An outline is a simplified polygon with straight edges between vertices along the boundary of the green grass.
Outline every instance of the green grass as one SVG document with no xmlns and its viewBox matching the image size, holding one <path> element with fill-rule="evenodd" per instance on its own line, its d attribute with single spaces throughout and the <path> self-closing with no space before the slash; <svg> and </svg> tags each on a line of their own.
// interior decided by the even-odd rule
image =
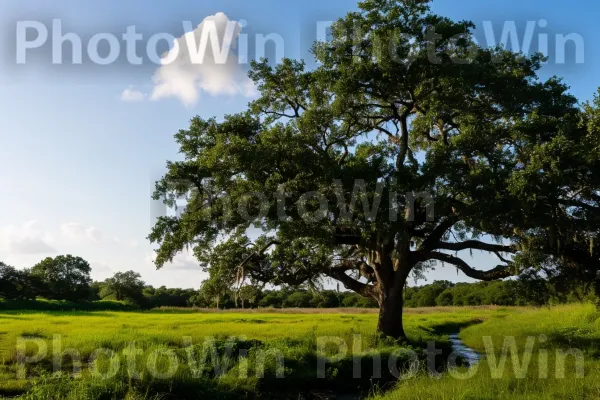
<svg viewBox="0 0 600 400">
<path fill-rule="evenodd" d="M 407 310 L 404 323 L 411 342 L 403 345 L 379 339 L 375 334 L 377 313 L 333 310 L 317 312 L 306 310 L 231 312 L 222 313 L 173 309 L 147 312 L 114 312 L 0 311 L 0 397 L 19 396 L 24 399 L 113 399 L 282 398 L 317 391 L 330 391 L 337 394 L 371 394 L 380 399 L 507 399 L 600 398 L 600 353 L 597 348 L 600 343 L 600 317 L 593 306 L 576 305 L 542 309 L 484 307 L 416 309 Z M 509 356 L 502 378 L 494 380 L 486 359 L 482 361 L 470 379 L 458 379 L 456 375 L 468 373 L 464 367 L 444 373 L 440 379 L 429 377 L 424 367 L 426 362 L 421 350 L 431 339 L 448 354 L 448 334 L 459 331 L 466 344 L 482 353 L 486 351 L 483 336 L 491 336 L 496 357 L 500 356 L 504 337 L 513 335 L 519 349 L 525 348 L 528 336 L 536 337 L 531 364 L 522 380 L 514 373 Z M 555 349 L 580 348 L 585 356 L 585 377 L 576 378 L 574 357 L 565 358 L 565 379 L 556 379 Z M 53 340 L 60 337 L 60 349 L 75 349 L 82 359 L 81 376 L 74 378 L 72 357 L 61 359 L 62 373 L 53 374 Z M 202 362 L 202 351 L 215 347 L 220 362 L 229 347 L 229 367 L 221 374 L 215 372 L 210 356 Z M 38 352 L 34 341 L 47 345 L 47 356 L 37 362 L 26 363 L 25 371 L 18 367 L 19 354 L 31 356 Z M 398 355 L 403 379 L 398 383 L 385 373 L 391 353 Z M 332 342 L 317 351 L 318 338 L 335 337 L 347 346 L 346 355 L 337 358 L 337 347 Z M 538 379 L 540 365 L 537 354 L 542 347 L 548 351 L 548 379 Z M 407 349 L 418 354 L 419 370 L 416 377 L 408 378 L 407 370 L 410 365 Z M 371 379 L 376 354 L 381 354 L 383 374 L 381 380 Z M 276 351 L 285 359 L 284 379 L 277 379 Z M 178 369 L 165 379 L 156 376 L 169 372 L 168 354 L 177 359 Z M 353 379 L 354 354 L 361 359 L 361 379 Z M 258 378 L 260 354 L 267 354 L 263 376 Z M 317 376 L 319 360 L 326 360 L 322 379 Z M 93 353 L 99 348 L 106 349 L 94 362 L 89 362 Z M 25 343 L 24 354 L 16 350 L 18 341 Z M 196 366 L 187 362 L 191 353 L 198 362 Z M 110 375 L 111 362 L 120 364 Z M 18 379 L 18 371 L 25 372 L 27 379 Z M 94 375 L 94 371 L 112 376 L 106 378 Z M 547 336 L 544 343 L 538 343 L 540 334 Z M 360 346 L 356 346 L 356 335 L 360 335 Z M 437 367 L 444 363 L 440 356 Z"/>
<path fill-rule="evenodd" d="M 600 315 L 592 305 L 569 305 L 538 309 L 514 309 L 507 313 L 492 315 L 482 323 L 468 327 L 461 331 L 461 338 L 470 347 L 487 356 L 472 372 L 473 376 L 467 379 L 460 378 L 468 375 L 466 369 L 456 369 L 437 380 L 425 374 L 400 382 L 394 390 L 378 396 L 377 400 L 414 399 L 463 399 L 467 400 L 518 399 L 600 399 Z M 497 369 L 505 341 L 510 342 L 512 337 L 518 349 L 517 360 L 509 351 L 504 369 Z M 556 356 L 560 352 L 579 351 L 583 358 L 583 376 L 578 374 L 576 357 L 572 355 L 566 357 Z M 531 356 L 528 366 L 521 369 L 519 364 L 514 368 L 513 361 L 523 362 L 528 342 Z"/>
</svg>

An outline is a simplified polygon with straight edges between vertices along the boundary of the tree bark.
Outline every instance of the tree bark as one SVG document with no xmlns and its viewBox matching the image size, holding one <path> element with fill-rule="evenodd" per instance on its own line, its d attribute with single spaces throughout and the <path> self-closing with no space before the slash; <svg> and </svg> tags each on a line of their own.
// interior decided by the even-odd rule
<svg viewBox="0 0 600 400">
<path fill-rule="evenodd" d="M 379 317 L 377 331 L 378 329 L 379 334 L 385 337 L 391 337 L 395 339 L 405 339 L 406 337 L 403 326 L 403 302 L 401 294 L 400 297 L 392 296 L 382 301 L 380 305 Z"/>
<path fill-rule="evenodd" d="M 385 337 L 391 337 L 395 339 L 406 339 L 406 335 L 403 326 L 403 311 L 404 301 L 403 294 L 406 281 L 408 274 L 399 271 L 394 274 L 394 280 L 388 290 L 383 291 L 380 296 L 379 304 L 380 308 L 377 331 L 381 335 Z"/>
</svg>

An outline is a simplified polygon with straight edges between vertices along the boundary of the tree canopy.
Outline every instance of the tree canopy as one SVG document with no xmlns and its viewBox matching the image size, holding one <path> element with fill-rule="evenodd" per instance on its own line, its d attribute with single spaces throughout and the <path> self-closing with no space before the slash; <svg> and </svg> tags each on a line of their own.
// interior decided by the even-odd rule
<svg viewBox="0 0 600 400">
<path fill-rule="evenodd" d="M 117 272 L 112 277 L 105 280 L 100 291 L 100 296 L 103 298 L 110 296 L 114 296 L 117 301 L 128 300 L 138 301 L 142 298 L 145 285 L 141 278 L 140 274 L 133 271 L 129 271 L 125 272 Z"/>
<path fill-rule="evenodd" d="M 80 257 L 76 257 L 71 255 L 63 255 L 53 258 L 48 257 L 34 266 L 31 270 L 31 275 L 40 279 L 44 282 L 48 289 L 47 298 L 57 300 L 79 301 L 89 297 L 90 284 L 92 281 L 90 275 L 91 269 L 89 263 Z"/>
</svg>

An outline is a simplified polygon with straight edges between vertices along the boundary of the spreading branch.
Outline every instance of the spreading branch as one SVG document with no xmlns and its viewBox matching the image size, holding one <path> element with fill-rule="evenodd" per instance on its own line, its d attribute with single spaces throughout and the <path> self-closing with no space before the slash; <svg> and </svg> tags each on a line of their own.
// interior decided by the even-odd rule
<svg viewBox="0 0 600 400">
<path fill-rule="evenodd" d="M 364 297 L 375 297 L 375 287 L 371 285 L 363 283 L 351 277 L 344 272 L 336 269 L 332 269 L 325 272 L 326 275 L 341 282 L 345 288 L 353 291 L 359 294 Z"/>
<path fill-rule="evenodd" d="M 419 249 L 419 250 L 424 251 L 432 250 L 437 248 L 447 231 L 451 229 L 459 220 L 458 215 L 451 215 L 442 221 L 423 241 Z"/>
<path fill-rule="evenodd" d="M 517 272 L 512 265 L 499 265 L 492 269 L 487 271 L 478 270 L 473 268 L 462 259 L 448 254 L 436 252 L 429 252 L 422 255 L 421 261 L 435 260 L 451 264 L 455 266 L 466 275 L 471 278 L 483 281 L 491 281 L 505 278 L 516 275 Z"/>
<path fill-rule="evenodd" d="M 279 245 L 282 243 L 276 240 L 273 240 L 269 242 L 258 251 L 251 254 L 244 259 L 238 266 L 238 270 L 240 270 L 244 268 L 250 261 L 254 261 L 259 259 L 263 257 L 265 252 L 271 247 L 275 245 Z"/>
<path fill-rule="evenodd" d="M 469 240 L 461 242 L 438 242 L 437 249 L 449 250 L 454 251 L 460 251 L 469 249 L 486 251 L 491 252 L 495 252 L 514 253 L 517 251 L 515 247 L 510 245 L 504 245 L 488 243 L 483 242 L 475 240 Z"/>
</svg>

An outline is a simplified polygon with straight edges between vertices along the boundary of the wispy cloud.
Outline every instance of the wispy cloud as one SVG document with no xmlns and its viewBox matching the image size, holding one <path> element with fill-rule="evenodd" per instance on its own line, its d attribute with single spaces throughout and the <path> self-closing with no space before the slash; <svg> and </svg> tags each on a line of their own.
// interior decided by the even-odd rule
<svg viewBox="0 0 600 400">
<path fill-rule="evenodd" d="M 48 232 L 42 229 L 38 221 L 30 221 L 19 227 L 10 226 L 0 229 L 0 249 L 14 255 L 40 255 L 56 253 L 57 250 L 49 243 L 53 241 L 52 235 Z"/>
<path fill-rule="evenodd" d="M 63 235 L 64 236 L 72 240 L 79 241 L 85 241 L 94 243 L 98 243 L 102 242 L 103 236 L 100 230 L 93 226 L 85 226 L 79 223 L 72 222 L 68 222 L 61 225 L 60 229 Z"/>
<path fill-rule="evenodd" d="M 120 99 L 125 102 L 139 102 L 144 100 L 146 96 L 143 92 L 136 90 L 131 86 L 130 86 L 123 91 L 120 96 Z"/>
</svg>

